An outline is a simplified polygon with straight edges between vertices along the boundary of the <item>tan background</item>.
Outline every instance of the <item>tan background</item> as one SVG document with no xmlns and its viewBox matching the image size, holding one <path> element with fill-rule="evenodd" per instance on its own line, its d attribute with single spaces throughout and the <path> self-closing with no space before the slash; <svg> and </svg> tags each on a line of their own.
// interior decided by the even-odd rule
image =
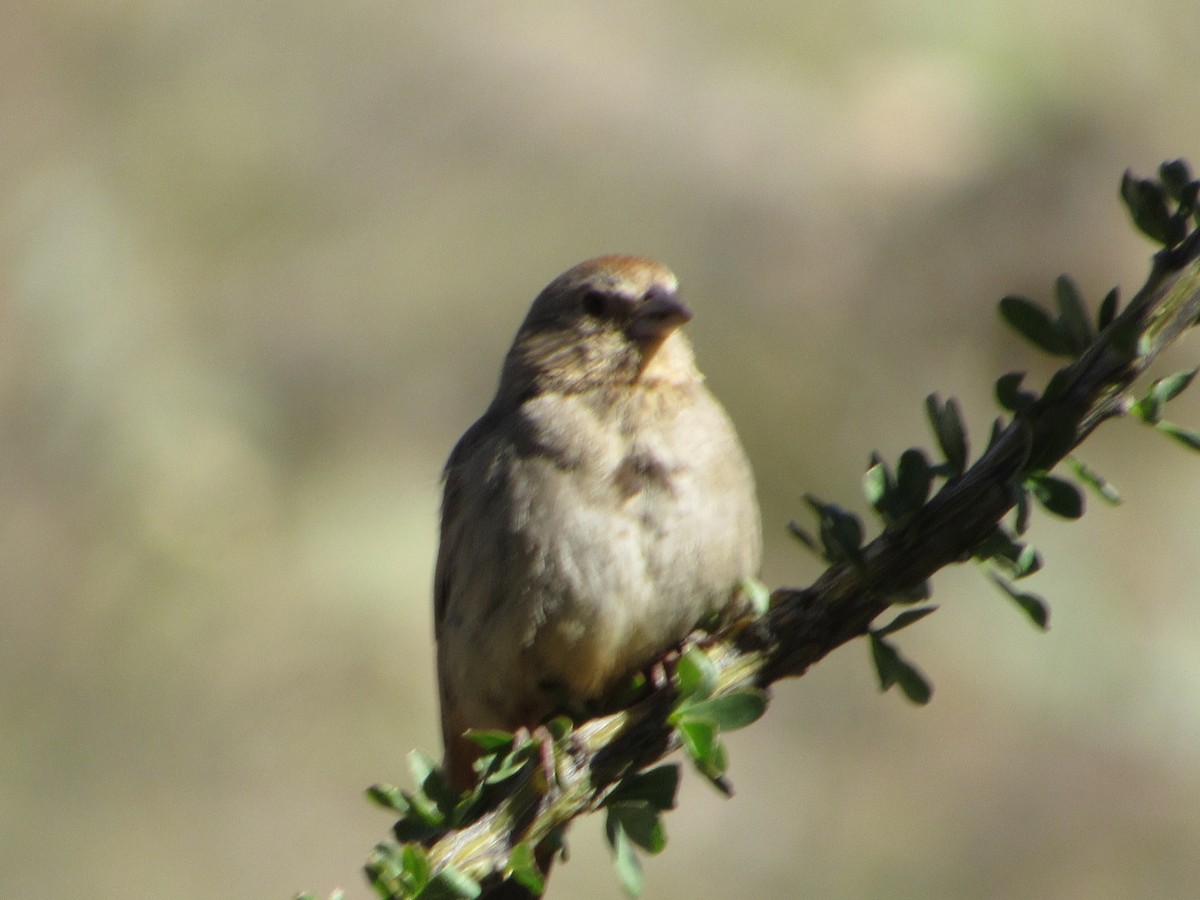
<svg viewBox="0 0 1200 900">
<path fill-rule="evenodd" d="M 920 404 L 931 389 L 960 396 L 979 445 L 992 415 L 991 380 L 1006 370 L 1048 366 L 998 326 L 994 303 L 1007 291 L 1047 298 L 1054 275 L 1070 270 L 1094 302 L 1113 283 L 1136 287 L 1150 246 L 1132 233 L 1115 198 L 1120 171 L 1200 152 L 1194 0 L 813 3 L 617 2 L 601 4 L 60 0 L 6 5 L 0 20 L 0 893 L 7 898 L 283 898 L 300 888 L 370 897 L 357 869 L 390 820 L 360 799 L 369 782 L 405 779 L 404 753 L 436 746 L 428 601 L 440 462 L 490 396 L 501 356 L 532 294 L 567 265 L 603 251 L 655 254 L 675 268 L 698 315 L 691 328 L 702 365 L 739 425 L 760 477 L 771 584 L 804 584 L 818 569 L 783 534 L 805 490 L 860 507 L 858 481 L 870 452 L 929 443 Z M 1106 427 L 1083 454 L 1124 489 L 1129 502 L 1070 526 L 1041 517 L 1034 532 L 1049 561 L 1032 586 L 1054 600 L 1053 630 L 1040 636 L 969 567 L 938 578 L 943 610 L 900 641 L 936 682 L 934 703 L 921 711 L 875 689 L 864 645 L 852 645 L 779 693 L 767 721 L 731 740 L 733 802 L 689 776 L 665 857 L 648 863 L 648 897 L 885 898 L 1186 898 L 1200 896 L 1200 595 L 1197 584 L 1200 460 L 1131 424 Z M 618 898 L 595 822 L 576 829 L 555 896 Z M 1200 401 L 1185 394 L 1171 415 L 1198 426 Z M 1195 339 L 1163 364 L 1167 372 L 1200 359 Z"/>
</svg>

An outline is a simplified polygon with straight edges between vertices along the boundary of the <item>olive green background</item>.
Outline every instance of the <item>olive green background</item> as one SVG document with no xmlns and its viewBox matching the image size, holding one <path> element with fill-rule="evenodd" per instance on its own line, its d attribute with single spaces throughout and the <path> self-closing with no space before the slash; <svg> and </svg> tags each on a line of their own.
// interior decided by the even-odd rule
<svg viewBox="0 0 1200 900">
<path fill-rule="evenodd" d="M 819 569 L 783 532 L 806 491 L 862 509 L 859 480 L 872 448 L 890 457 L 928 438 L 921 401 L 932 390 L 961 397 L 978 448 L 994 414 L 991 381 L 1014 368 L 1043 380 L 1051 365 L 1000 327 L 994 304 L 1010 291 L 1046 300 L 1058 272 L 1071 271 L 1093 303 L 1115 282 L 1136 289 L 1151 246 L 1133 232 L 1115 196 L 1121 171 L 1200 152 L 1195 0 L 803 3 L 310 2 L 57 0 L 5 6 L 0 21 L 0 893 L 7 898 L 285 898 L 299 888 L 371 896 L 357 869 L 390 820 L 360 796 L 372 781 L 405 781 L 405 752 L 437 746 L 429 604 L 441 460 L 487 402 L 509 340 L 535 291 L 565 267 L 602 251 L 653 254 L 675 268 L 697 316 L 689 329 L 712 388 L 730 409 L 757 470 L 767 537 L 766 581 L 804 585 Z M 778 692 L 767 719 L 730 739 L 732 802 L 689 775 L 663 857 L 646 863 L 648 898 L 1187 898 L 1200 896 L 1200 459 L 1133 423 L 1105 427 L 1081 454 L 1127 494 L 1118 510 L 1095 503 L 1078 525 L 1038 517 L 1033 534 L 1049 565 L 1030 585 L 1053 600 L 1052 629 L 1043 636 L 968 566 L 937 577 L 939 613 L 898 640 L 937 685 L 927 709 L 877 692 L 864 644 L 851 645 Z M 572 860 L 554 878 L 554 897 L 619 898 L 595 821 L 572 831 Z M 1163 374 L 1200 361 L 1194 337 L 1162 363 Z M 1200 399 L 1184 394 L 1169 416 L 1200 426 Z"/>
</svg>

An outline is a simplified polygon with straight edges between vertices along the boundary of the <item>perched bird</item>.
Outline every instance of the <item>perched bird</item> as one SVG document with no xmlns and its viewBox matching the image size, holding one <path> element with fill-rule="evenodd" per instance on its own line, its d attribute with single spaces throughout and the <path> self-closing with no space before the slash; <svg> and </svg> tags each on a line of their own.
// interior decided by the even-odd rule
<svg viewBox="0 0 1200 900">
<path fill-rule="evenodd" d="M 482 417 L 462 436 L 447 462 L 434 593 L 439 685 L 447 771 L 459 790 L 474 784 L 475 747 L 461 736 L 466 729 L 535 727 L 547 718 L 595 702 L 685 638 L 702 618 L 731 607 L 741 579 L 759 573 L 761 528 L 751 469 L 728 415 L 704 384 L 681 326 L 693 317 L 678 295 L 675 274 L 652 259 L 609 255 L 582 263 L 556 278 L 536 297 L 505 358 L 496 395 Z"/>
</svg>

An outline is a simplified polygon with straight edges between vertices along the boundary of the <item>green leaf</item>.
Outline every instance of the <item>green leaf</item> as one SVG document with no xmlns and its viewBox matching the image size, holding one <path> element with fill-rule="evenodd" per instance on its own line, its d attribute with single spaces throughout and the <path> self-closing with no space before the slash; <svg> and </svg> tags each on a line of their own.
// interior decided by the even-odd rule
<svg viewBox="0 0 1200 900">
<path fill-rule="evenodd" d="M 1187 161 L 1182 158 L 1162 163 L 1159 168 L 1159 176 L 1162 183 L 1171 197 L 1177 200 L 1183 197 L 1192 182 L 1190 170 Z"/>
<path fill-rule="evenodd" d="M 1157 424 L 1161 417 L 1163 404 L 1159 398 L 1151 392 L 1133 404 L 1129 412 L 1146 424 Z"/>
<path fill-rule="evenodd" d="M 923 451 L 916 448 L 910 448 L 901 455 L 897 467 L 895 489 L 893 493 L 893 514 L 899 523 L 903 523 L 922 507 L 928 498 L 932 483 L 932 474 L 930 465 Z"/>
<path fill-rule="evenodd" d="M 1163 187 L 1155 182 L 1134 177 L 1128 170 L 1123 177 L 1121 185 L 1121 195 L 1127 206 L 1137 228 L 1158 243 L 1168 247 L 1176 245 L 1184 236 L 1183 224 L 1171 216 Z"/>
<path fill-rule="evenodd" d="M 1164 162 L 1159 169 L 1159 178 L 1169 196 L 1176 202 L 1178 208 L 1172 219 L 1186 231 L 1188 216 L 1197 213 L 1197 203 L 1200 198 L 1200 181 L 1193 180 L 1187 162 L 1181 158 L 1173 161 Z M 1200 225 L 1200 214 L 1196 218 Z"/>
<path fill-rule="evenodd" d="M 1184 228 L 1188 227 L 1186 219 L 1189 214 L 1196 220 L 1197 225 L 1200 225 L 1200 185 L 1200 181 L 1192 181 L 1181 190 L 1178 198 L 1179 209 L 1176 215 L 1183 220 Z"/>
<path fill-rule="evenodd" d="M 650 854 L 658 854 L 665 848 L 666 842 L 665 830 L 658 811 L 646 802 L 622 802 L 607 804 L 607 827 L 618 826 L 625 830 L 632 842 Z"/>
<path fill-rule="evenodd" d="M 995 382 L 995 397 L 1001 407 L 1013 412 L 1020 412 L 1029 409 L 1037 401 L 1037 396 L 1030 392 L 1020 390 L 1020 385 L 1025 376 L 1025 372 L 1012 372 L 1002 376 Z"/>
<path fill-rule="evenodd" d="M 881 691 L 888 691 L 897 681 L 898 655 L 893 646 L 880 638 L 874 631 L 868 633 L 873 661 L 879 681 Z"/>
<path fill-rule="evenodd" d="M 529 757 L 528 751 L 521 748 L 515 750 L 502 756 L 496 755 L 494 764 L 489 769 L 485 780 L 485 784 L 493 785 L 502 783 L 516 776 L 524 770 Z"/>
<path fill-rule="evenodd" d="M 607 837 L 613 851 L 614 865 L 618 880 L 623 888 L 630 897 L 638 898 L 643 890 L 643 879 L 640 861 L 626 832 L 618 823 L 613 822 L 611 828 L 606 828 Z"/>
<path fill-rule="evenodd" d="M 1188 428 L 1166 421 L 1160 421 L 1154 426 L 1160 431 L 1192 450 L 1200 452 L 1200 431 Z"/>
<path fill-rule="evenodd" d="M 402 791 L 402 796 L 409 806 L 408 818 L 413 819 L 426 826 L 438 826 L 444 822 L 444 814 L 437 804 L 421 791 L 414 792 Z"/>
<path fill-rule="evenodd" d="M 995 584 L 1020 607 L 1039 628 L 1045 631 L 1048 627 L 1049 610 L 1044 600 L 1039 595 L 1020 591 L 1005 578 L 992 571 L 989 576 Z"/>
<path fill-rule="evenodd" d="M 1011 561 L 1015 560 L 1022 546 L 1006 531 L 998 525 L 982 539 L 977 545 L 972 548 L 972 555 L 978 560 L 987 560 L 999 558 Z"/>
<path fill-rule="evenodd" d="M 369 855 L 364 868 L 369 879 L 378 893 L 385 897 L 411 896 L 417 888 L 411 883 L 410 876 L 406 873 L 400 847 L 389 843 L 378 843 Z"/>
<path fill-rule="evenodd" d="M 1083 495 L 1075 485 L 1063 479 L 1046 474 L 1035 473 L 1028 478 L 1027 483 L 1032 494 L 1047 511 L 1068 519 L 1077 519 L 1082 516 L 1085 507 Z"/>
<path fill-rule="evenodd" d="M 980 560 L 984 560 L 1003 567 L 1015 578 L 1021 578 L 1031 574 L 1041 568 L 1041 559 L 1035 548 L 1019 541 L 1001 526 L 996 526 L 973 550 L 973 555 Z"/>
<path fill-rule="evenodd" d="M 419 895 L 419 900 L 473 900 L 481 895 L 482 889 L 479 883 L 452 866 L 448 865 L 433 876 Z"/>
<path fill-rule="evenodd" d="M 728 796 L 731 792 L 728 784 L 722 777 L 727 768 L 728 760 L 724 746 L 717 738 L 717 727 L 710 722 L 700 719 L 685 719 L 673 723 L 680 737 L 682 745 L 698 771 L 706 777 L 720 790 Z"/>
<path fill-rule="evenodd" d="M 932 697 L 932 687 L 928 681 L 921 672 L 901 657 L 899 661 L 901 665 L 897 678 L 897 682 L 909 701 L 917 705 L 926 705 Z"/>
<path fill-rule="evenodd" d="M 453 808 L 458 795 L 450 786 L 443 769 L 430 757 L 422 751 L 414 749 L 408 755 L 409 768 L 413 778 L 420 789 L 420 793 L 439 809 L 438 821 L 444 820 L 445 812 Z"/>
<path fill-rule="evenodd" d="M 624 801 L 638 801 L 648 803 L 657 810 L 663 811 L 674 809 L 680 776 L 679 765 L 673 763 L 662 765 L 644 772 L 634 774 L 623 779 L 605 799 L 605 804 Z"/>
<path fill-rule="evenodd" d="M 867 469 L 863 476 L 863 488 L 865 497 L 873 508 L 882 513 L 886 510 L 888 498 L 893 489 L 891 475 L 885 463 L 875 458 L 872 465 Z"/>
<path fill-rule="evenodd" d="M 899 655 L 893 645 L 883 639 L 875 632 L 869 632 L 872 655 L 880 682 L 881 690 L 886 691 L 894 684 L 898 684 L 908 699 L 915 704 L 922 705 L 926 704 L 932 696 L 932 688 L 923 675 L 910 663 Z"/>
<path fill-rule="evenodd" d="M 966 434 L 957 400 L 952 397 L 943 402 L 936 393 L 926 396 L 926 410 L 933 431 L 952 475 L 960 475 L 965 469 L 968 454 Z"/>
<path fill-rule="evenodd" d="M 420 750 L 414 749 L 408 753 L 409 768 L 414 782 L 418 785 L 423 785 L 438 766 L 427 754 Z"/>
<path fill-rule="evenodd" d="M 1060 313 L 1056 326 L 1066 346 L 1077 356 L 1081 353 L 1094 341 L 1094 336 L 1081 294 L 1075 282 L 1069 276 L 1064 274 L 1056 278 L 1054 290 Z"/>
<path fill-rule="evenodd" d="M 402 792 L 398 787 L 388 784 L 376 784 L 369 787 L 366 791 L 367 798 L 372 802 L 382 807 L 401 814 L 406 814 L 410 807 Z"/>
<path fill-rule="evenodd" d="M 756 619 L 762 617 L 770 608 L 771 593 L 768 587 L 761 581 L 755 578 L 748 577 L 740 580 L 738 586 L 741 593 L 747 602 Z"/>
<path fill-rule="evenodd" d="M 717 742 L 717 728 L 714 724 L 704 720 L 690 719 L 684 719 L 674 724 L 680 736 L 684 748 L 690 758 L 703 770 L 705 763 L 713 756 L 713 749 Z"/>
<path fill-rule="evenodd" d="M 534 850 L 529 843 L 523 841 L 513 848 L 509 858 L 508 869 L 512 878 L 536 896 L 540 896 L 545 891 L 545 878 L 537 864 Z"/>
<path fill-rule="evenodd" d="M 1097 472 L 1074 457 L 1068 457 L 1065 461 L 1077 478 L 1086 486 L 1095 492 L 1110 505 L 1118 505 L 1122 502 L 1120 495 L 1116 488 Z"/>
<path fill-rule="evenodd" d="M 903 611 L 898 615 L 887 625 L 878 629 L 873 629 L 873 633 L 881 637 L 892 634 L 924 618 L 939 608 L 935 605 L 919 607 Z"/>
<path fill-rule="evenodd" d="M 1048 353 L 1061 356 L 1072 356 L 1071 351 L 1051 316 L 1041 307 L 1029 299 L 1018 296 L 1007 296 L 999 302 L 999 312 L 1004 321 L 1026 340 Z"/>
<path fill-rule="evenodd" d="M 1151 388 L 1151 392 L 1158 401 L 1163 404 L 1175 398 L 1189 386 L 1197 373 L 1198 369 L 1192 369 L 1179 372 L 1154 381 Z"/>
<path fill-rule="evenodd" d="M 407 884 L 411 884 L 415 892 L 421 892 L 428 882 L 430 874 L 430 864 L 426 852 L 418 845 L 410 843 L 404 845 L 401 849 L 402 880 Z"/>
<path fill-rule="evenodd" d="M 1113 287 L 1105 297 L 1100 306 L 1097 319 L 1097 326 L 1100 331 L 1108 327 L 1116 317 L 1118 311 L 1119 299 L 1119 288 Z"/>
<path fill-rule="evenodd" d="M 910 448 L 901 455 L 894 478 L 886 463 L 873 454 L 871 466 L 864 475 L 863 484 L 866 497 L 888 528 L 903 526 L 922 506 L 928 497 L 932 482 L 933 474 L 925 454 L 917 448 Z M 861 532 L 857 537 L 861 542 Z"/>
<path fill-rule="evenodd" d="M 767 696 L 764 691 L 757 689 L 745 689 L 722 696 L 688 704 L 680 708 L 678 715 L 685 721 L 704 721 L 712 724 L 720 731 L 733 731 L 747 726 L 758 720 L 766 710 Z"/>
<path fill-rule="evenodd" d="M 690 698 L 698 700 L 708 699 L 716 688 L 718 675 L 716 667 L 706 653 L 694 644 L 687 648 L 680 657 L 676 666 L 676 672 L 679 695 L 685 699 Z"/>
<path fill-rule="evenodd" d="M 392 831 L 397 840 L 404 842 L 423 842 L 443 833 L 445 829 L 445 822 L 441 818 L 431 821 L 411 811 L 394 824 Z"/>
<path fill-rule="evenodd" d="M 1028 529 L 1030 514 L 1030 505 L 1028 499 L 1028 494 L 1024 488 L 1020 488 L 1020 493 L 1015 503 L 1014 522 L 1014 531 L 1019 535 L 1023 535 Z"/>
<path fill-rule="evenodd" d="M 725 745 L 718 740 L 714 745 L 706 766 L 702 767 L 701 771 L 717 789 L 727 796 L 732 796 L 732 790 L 730 784 L 723 776 L 728 768 L 728 755 Z"/>
<path fill-rule="evenodd" d="M 1042 561 L 1039 552 L 1031 545 L 1023 545 L 1013 567 L 1014 578 L 1021 579 L 1041 569 Z"/>
<path fill-rule="evenodd" d="M 863 537 L 863 529 L 858 517 L 836 504 L 825 503 L 810 495 L 804 497 L 819 518 L 820 536 L 825 558 L 830 563 L 848 562 L 857 563 L 861 561 L 861 548 Z"/>
</svg>

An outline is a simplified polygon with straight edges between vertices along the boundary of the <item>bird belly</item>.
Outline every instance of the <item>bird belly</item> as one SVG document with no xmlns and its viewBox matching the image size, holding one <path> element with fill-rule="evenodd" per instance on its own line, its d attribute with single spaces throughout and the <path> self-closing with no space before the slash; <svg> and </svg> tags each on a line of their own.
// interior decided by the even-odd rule
<svg viewBox="0 0 1200 900">
<path fill-rule="evenodd" d="M 548 518 L 544 528 L 534 529 L 535 576 L 521 657 L 544 687 L 565 692 L 571 704 L 592 700 L 611 690 L 620 679 L 649 663 L 664 650 L 680 642 L 707 613 L 727 602 L 741 573 L 730 571 L 712 579 L 700 562 L 711 549 L 705 546 L 704 510 L 679 499 L 674 481 L 691 481 L 691 472 L 644 474 L 654 466 L 627 459 L 605 473 L 603 488 L 578 502 L 552 505 L 557 514 Z M 629 489 L 636 477 L 641 477 L 638 489 Z M 642 470 L 642 476 L 630 475 L 629 468 Z M 579 486 L 578 476 L 569 483 Z"/>
</svg>

